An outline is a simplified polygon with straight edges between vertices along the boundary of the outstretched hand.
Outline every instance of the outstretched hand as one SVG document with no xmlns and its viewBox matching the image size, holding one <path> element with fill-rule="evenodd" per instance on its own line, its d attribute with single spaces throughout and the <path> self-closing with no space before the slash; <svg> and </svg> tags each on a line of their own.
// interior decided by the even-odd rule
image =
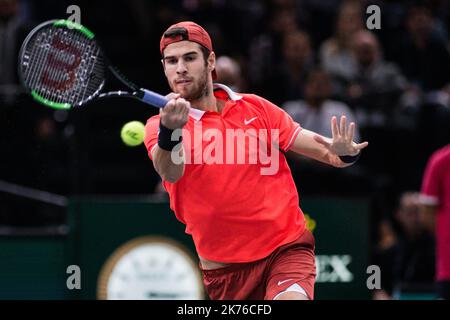
<svg viewBox="0 0 450 320">
<path fill-rule="evenodd" d="M 351 122 L 347 129 L 346 116 L 341 116 L 340 122 L 340 126 L 338 128 L 337 119 L 334 115 L 331 120 L 332 138 L 326 138 L 319 135 L 315 135 L 314 138 L 315 141 L 321 144 L 325 147 L 332 153 L 338 156 L 347 156 L 345 155 L 353 156 L 357 155 L 361 150 L 368 146 L 368 142 L 356 143 L 353 141 L 355 130 L 355 123 Z"/>
</svg>

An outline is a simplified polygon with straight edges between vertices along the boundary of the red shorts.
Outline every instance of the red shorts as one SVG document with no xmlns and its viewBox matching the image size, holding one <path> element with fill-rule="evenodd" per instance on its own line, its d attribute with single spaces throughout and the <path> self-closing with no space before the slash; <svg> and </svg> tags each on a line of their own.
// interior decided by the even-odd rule
<svg viewBox="0 0 450 320">
<path fill-rule="evenodd" d="M 234 263 L 228 266 L 212 270 L 205 270 L 201 268 L 205 288 L 207 293 L 212 300 L 271 300 L 278 294 L 296 283 L 307 293 L 309 299 L 314 299 L 314 285 L 316 274 L 314 250 L 315 246 L 315 241 L 313 236 L 309 230 L 305 229 L 305 232 L 295 241 L 281 246 L 274 251 L 267 257 L 253 262 L 245 263 Z"/>
</svg>

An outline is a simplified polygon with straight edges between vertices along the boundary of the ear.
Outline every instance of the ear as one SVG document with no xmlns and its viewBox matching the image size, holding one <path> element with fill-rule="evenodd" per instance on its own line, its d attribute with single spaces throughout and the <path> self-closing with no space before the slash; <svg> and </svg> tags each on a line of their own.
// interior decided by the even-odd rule
<svg viewBox="0 0 450 320">
<path fill-rule="evenodd" d="M 161 59 L 161 63 L 162 63 L 163 70 L 166 76 L 167 76 L 166 71 L 164 60 L 165 59 Z"/>
<path fill-rule="evenodd" d="M 207 60 L 208 62 L 208 67 L 210 72 L 212 72 L 215 68 L 216 61 L 216 57 L 214 51 L 211 51 L 211 52 Z"/>
</svg>

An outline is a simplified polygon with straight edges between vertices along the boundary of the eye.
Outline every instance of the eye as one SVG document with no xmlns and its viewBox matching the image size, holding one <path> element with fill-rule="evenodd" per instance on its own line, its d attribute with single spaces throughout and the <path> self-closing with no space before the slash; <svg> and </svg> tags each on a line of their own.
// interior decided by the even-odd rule
<svg viewBox="0 0 450 320">
<path fill-rule="evenodd" d="M 184 59 L 188 62 L 195 60 L 195 57 L 193 56 L 188 56 Z"/>
<path fill-rule="evenodd" d="M 177 63 L 177 60 L 173 58 L 168 58 L 170 59 L 166 59 L 166 62 L 171 65 L 173 65 Z"/>
</svg>

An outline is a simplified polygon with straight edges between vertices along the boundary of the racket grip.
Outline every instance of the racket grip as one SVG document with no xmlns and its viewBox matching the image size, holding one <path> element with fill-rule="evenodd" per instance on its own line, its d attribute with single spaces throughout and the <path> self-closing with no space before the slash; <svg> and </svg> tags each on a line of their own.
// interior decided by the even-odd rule
<svg viewBox="0 0 450 320">
<path fill-rule="evenodd" d="M 141 100 L 146 103 L 159 108 L 163 108 L 168 102 L 170 100 L 168 100 L 163 96 L 159 94 L 149 90 L 143 89 L 141 89 L 143 96 L 140 97 Z"/>
</svg>

